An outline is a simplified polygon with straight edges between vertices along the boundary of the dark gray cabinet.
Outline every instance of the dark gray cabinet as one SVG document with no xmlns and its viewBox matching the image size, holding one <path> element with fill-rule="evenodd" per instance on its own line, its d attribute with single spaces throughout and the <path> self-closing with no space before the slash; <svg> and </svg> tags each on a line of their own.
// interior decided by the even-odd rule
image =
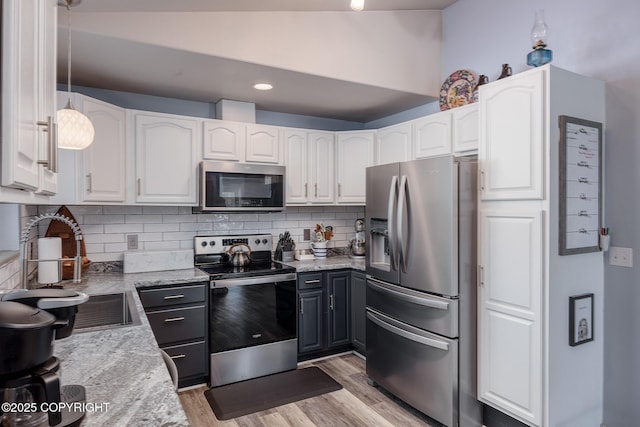
<svg viewBox="0 0 640 427">
<path fill-rule="evenodd" d="M 349 348 L 351 336 L 350 323 L 350 270 L 337 270 L 339 271 L 304 273 L 299 273 L 298 278 L 299 307 L 298 312 L 298 347 L 299 355 L 318 355 L 327 354 L 337 349 Z"/>
<path fill-rule="evenodd" d="M 353 271 L 351 275 L 351 333 L 352 343 L 354 347 L 360 354 L 365 355 L 366 331 L 366 274 L 358 271 Z"/>
<path fill-rule="evenodd" d="M 209 370 L 208 357 L 208 282 L 137 289 L 155 338 L 161 349 L 165 351 L 174 362 L 178 372 L 178 387 L 183 387 L 206 382 Z"/>
</svg>

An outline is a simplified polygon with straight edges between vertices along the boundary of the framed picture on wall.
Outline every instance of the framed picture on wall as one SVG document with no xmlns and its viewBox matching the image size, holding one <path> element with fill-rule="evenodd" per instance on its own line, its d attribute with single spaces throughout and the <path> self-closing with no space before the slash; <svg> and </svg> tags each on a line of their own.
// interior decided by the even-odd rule
<svg viewBox="0 0 640 427">
<path fill-rule="evenodd" d="M 573 117 L 560 115 L 558 119 L 560 131 L 559 152 L 560 163 L 559 180 L 560 205 L 559 228 L 559 255 L 568 255 L 600 251 L 600 236 L 602 212 L 601 207 L 602 181 L 602 123 L 595 122 Z"/>
<path fill-rule="evenodd" d="M 594 293 L 589 293 L 570 297 L 569 300 L 569 346 L 575 346 L 589 342 L 594 340 Z"/>
</svg>

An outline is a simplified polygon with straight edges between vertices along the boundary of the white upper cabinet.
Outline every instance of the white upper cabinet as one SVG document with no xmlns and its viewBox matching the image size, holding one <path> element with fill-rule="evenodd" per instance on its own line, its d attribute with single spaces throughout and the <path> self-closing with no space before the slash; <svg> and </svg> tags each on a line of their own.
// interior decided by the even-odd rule
<svg viewBox="0 0 640 427">
<path fill-rule="evenodd" d="M 125 202 L 126 172 L 126 110 L 116 106 L 80 95 L 77 95 L 75 106 L 89 118 L 93 124 L 95 131 L 95 138 L 93 143 L 82 151 L 79 159 L 78 170 L 79 201 L 92 202 Z"/>
<path fill-rule="evenodd" d="M 286 204 L 303 204 L 308 202 L 308 190 L 310 175 L 310 170 L 308 166 L 309 157 L 308 152 L 307 132 L 303 130 L 291 129 L 284 129 L 283 135 L 285 150 L 286 180 Z"/>
<path fill-rule="evenodd" d="M 451 111 L 439 112 L 413 121 L 414 149 L 415 158 L 418 159 L 436 156 L 446 155 L 451 153 Z"/>
<path fill-rule="evenodd" d="M 543 133 L 544 119 L 544 72 L 512 76 L 499 84 L 492 84 L 480 87 L 480 138 L 479 145 L 480 197 L 484 200 L 544 199 L 544 193 L 544 137 Z"/>
<path fill-rule="evenodd" d="M 453 149 L 454 153 L 466 154 L 477 151 L 478 147 L 479 131 L 479 117 L 478 104 L 474 103 L 469 105 L 458 107 L 452 110 L 452 129 Z"/>
<path fill-rule="evenodd" d="M 245 158 L 247 162 L 266 163 L 272 163 L 277 164 L 281 163 L 280 156 L 280 149 L 279 128 L 274 126 L 251 124 L 246 124 L 246 151 Z"/>
<path fill-rule="evenodd" d="M 347 204 L 351 203 L 356 204 L 364 204 L 366 193 L 365 189 L 366 181 L 366 168 L 373 165 L 374 131 L 354 131 L 352 132 L 338 132 L 337 137 L 337 202 Z"/>
<path fill-rule="evenodd" d="M 135 201 L 143 203 L 195 205 L 197 201 L 197 171 L 200 142 L 199 134 L 200 120 L 186 117 L 142 112 L 133 112 L 132 117 L 134 129 L 135 147 Z"/>
<path fill-rule="evenodd" d="M 383 128 L 376 131 L 375 144 L 375 153 L 374 160 L 376 165 L 412 160 L 412 127 L 411 122 L 404 123 Z"/>
<path fill-rule="evenodd" d="M 333 132 L 311 132 L 308 134 L 309 146 L 309 156 L 310 186 L 308 190 L 309 196 L 309 202 L 321 204 L 333 204 L 335 201 L 335 140 Z"/>
<path fill-rule="evenodd" d="M 42 194 L 54 194 L 56 190 L 56 166 L 57 148 L 55 127 L 56 115 L 55 105 L 57 0 L 2 0 L 2 124 L 2 185 L 33 191 Z"/>
<path fill-rule="evenodd" d="M 217 120 L 204 120 L 203 125 L 203 158 L 214 160 L 226 160 L 242 162 L 245 158 L 246 130 L 246 125 L 242 123 Z"/>
</svg>

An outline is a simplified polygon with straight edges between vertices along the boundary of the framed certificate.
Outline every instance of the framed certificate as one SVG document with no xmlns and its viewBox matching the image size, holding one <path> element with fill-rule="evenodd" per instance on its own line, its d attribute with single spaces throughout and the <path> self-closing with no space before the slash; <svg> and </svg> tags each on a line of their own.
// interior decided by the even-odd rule
<svg viewBox="0 0 640 427">
<path fill-rule="evenodd" d="M 600 251 L 599 238 L 602 222 L 602 209 L 601 205 L 602 183 L 602 124 L 569 116 L 559 116 L 560 139 L 559 143 L 560 175 L 559 173 L 560 196 L 559 207 L 560 213 L 559 222 L 559 255 L 567 255 Z"/>
<path fill-rule="evenodd" d="M 576 296 L 569 297 L 569 346 L 575 346 L 589 342 L 594 340 L 594 294 L 590 293 Z"/>
</svg>

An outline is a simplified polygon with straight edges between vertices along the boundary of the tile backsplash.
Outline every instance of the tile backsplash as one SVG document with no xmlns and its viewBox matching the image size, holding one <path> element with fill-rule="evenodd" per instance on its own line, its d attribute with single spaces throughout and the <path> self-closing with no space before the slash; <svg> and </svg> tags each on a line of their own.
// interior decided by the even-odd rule
<svg viewBox="0 0 640 427">
<path fill-rule="evenodd" d="M 81 227 L 84 238 L 88 257 L 92 262 L 120 261 L 127 250 L 127 235 L 137 235 L 139 250 L 193 249 L 193 239 L 196 235 L 225 234 L 267 233 L 274 235 L 274 249 L 280 233 L 288 230 L 296 242 L 296 249 L 308 249 L 309 242 L 303 240 L 303 231 L 308 228 L 313 230 L 318 223 L 333 226 L 334 235 L 330 242 L 330 247 L 346 247 L 350 239 L 354 237 L 354 223 L 357 218 L 364 217 L 364 206 L 288 207 L 285 211 L 274 213 L 192 213 L 191 207 L 125 206 L 106 206 L 67 206 Z M 57 211 L 58 206 L 38 206 L 39 214 Z M 44 237 L 49 221 L 44 221 L 39 224 L 39 235 Z"/>
</svg>

